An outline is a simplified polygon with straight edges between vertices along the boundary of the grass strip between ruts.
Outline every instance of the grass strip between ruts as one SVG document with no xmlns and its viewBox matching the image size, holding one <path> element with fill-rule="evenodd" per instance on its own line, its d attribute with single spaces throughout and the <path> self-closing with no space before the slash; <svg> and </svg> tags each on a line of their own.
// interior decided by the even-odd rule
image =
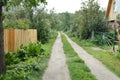
<svg viewBox="0 0 120 80">
<path fill-rule="evenodd" d="M 109 69 L 113 72 L 120 77 L 120 59 L 118 59 L 115 55 L 115 54 L 110 53 L 110 52 L 102 50 L 95 50 L 92 48 L 96 46 L 92 45 L 91 44 L 89 41 L 85 41 L 84 39 L 84 41 L 80 41 L 80 40 L 74 37 L 70 37 L 71 39 L 83 48 L 85 49 L 83 50 L 85 50 L 90 54 L 92 55 L 100 61 Z M 86 44 L 88 45 L 85 45 Z"/>
<path fill-rule="evenodd" d="M 71 80 L 96 80 L 95 76 L 91 74 L 91 72 L 89 68 L 85 65 L 84 61 L 79 58 L 77 54 L 73 49 L 66 39 L 64 35 L 62 35 L 62 39 L 64 52 L 66 56 L 66 58 L 67 62 L 66 60 L 67 63 L 71 78 Z"/>
</svg>

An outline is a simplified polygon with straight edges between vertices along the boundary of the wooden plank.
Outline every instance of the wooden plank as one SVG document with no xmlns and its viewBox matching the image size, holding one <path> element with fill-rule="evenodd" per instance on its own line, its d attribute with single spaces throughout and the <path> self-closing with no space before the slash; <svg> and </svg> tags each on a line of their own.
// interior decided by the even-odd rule
<svg viewBox="0 0 120 80">
<path fill-rule="evenodd" d="M 15 31 L 15 51 L 17 51 L 17 48 L 18 50 L 21 44 L 21 30 L 17 29 Z"/>
<path fill-rule="evenodd" d="M 5 29 L 4 32 L 4 50 L 5 52 L 12 51 L 18 51 L 16 50 L 20 48 L 19 47 L 23 44 L 23 45 L 27 45 L 31 42 L 37 42 L 37 31 L 34 29 L 27 30 L 13 29 Z"/>
<path fill-rule="evenodd" d="M 8 51 L 8 30 L 6 28 L 4 31 L 4 50 L 6 54 Z"/>
<path fill-rule="evenodd" d="M 14 31 L 15 30 L 11 29 L 8 31 L 8 51 L 14 51 L 14 41 L 15 43 L 14 38 Z"/>
<path fill-rule="evenodd" d="M 114 0 L 109 0 L 107 10 L 106 15 L 106 19 L 109 19 L 111 8 L 112 8 L 112 4 Z"/>
</svg>

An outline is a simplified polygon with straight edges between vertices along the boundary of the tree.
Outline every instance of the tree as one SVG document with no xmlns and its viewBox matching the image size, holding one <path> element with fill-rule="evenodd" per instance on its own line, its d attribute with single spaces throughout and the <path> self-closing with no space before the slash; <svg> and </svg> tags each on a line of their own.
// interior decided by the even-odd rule
<svg viewBox="0 0 120 80">
<path fill-rule="evenodd" d="M 81 18 L 80 16 L 81 21 L 80 22 L 82 27 L 81 31 L 81 35 L 82 39 L 91 39 L 89 38 L 94 39 L 92 38 L 100 32 L 105 32 L 107 29 L 104 17 L 104 13 L 105 14 L 103 10 L 101 10 L 99 5 L 97 1 L 95 0 L 87 0 L 89 1 L 84 1 L 82 4 L 82 8 L 80 12 Z"/>
<path fill-rule="evenodd" d="M 41 44 L 42 42 L 43 44 L 47 42 L 48 42 L 50 34 L 51 26 L 50 20 L 49 20 L 47 12 L 45 10 L 41 10 L 39 9 L 34 16 L 33 20 L 34 18 L 34 28 L 38 29 L 37 30 L 37 37 L 40 42 L 41 40 Z"/>
<path fill-rule="evenodd" d="M 58 26 L 58 30 L 60 30 L 69 31 L 71 28 L 73 20 L 72 22 L 73 16 L 73 14 L 72 13 L 64 12 L 65 13 L 61 13 L 57 14 L 58 18 L 58 19 L 56 18 L 57 19 L 56 22 L 58 20 L 59 18 L 59 24 L 61 25 Z M 57 22 L 57 24 L 58 24 L 58 23 Z"/>
<path fill-rule="evenodd" d="M 4 37 L 3 29 L 3 25 L 2 20 L 3 22 L 2 17 L 2 10 L 3 6 L 6 6 L 7 8 L 16 6 L 21 5 L 25 7 L 31 7 L 29 8 L 35 7 L 39 5 L 39 1 L 41 3 L 46 3 L 46 0 L 0 0 L 0 74 L 5 74 L 6 73 L 5 62 L 4 48 L 4 40 L 3 35 Z"/>
</svg>

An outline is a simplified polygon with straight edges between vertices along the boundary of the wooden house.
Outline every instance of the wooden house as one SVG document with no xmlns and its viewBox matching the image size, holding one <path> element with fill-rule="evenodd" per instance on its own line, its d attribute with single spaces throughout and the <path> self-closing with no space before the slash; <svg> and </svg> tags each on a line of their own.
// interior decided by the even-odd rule
<svg viewBox="0 0 120 80">
<path fill-rule="evenodd" d="M 109 24 L 113 30 L 117 32 L 117 35 L 116 36 L 118 41 L 113 42 L 116 43 L 120 43 L 120 0 L 109 0 L 108 3 L 107 10 L 105 18 L 109 21 Z M 117 49 L 114 45 L 113 47 L 113 51 L 117 51 L 118 49 L 118 47 Z"/>
<path fill-rule="evenodd" d="M 116 20 L 117 20 L 118 13 L 119 15 L 120 13 L 120 0 L 109 0 L 106 14 L 106 19 L 108 19 L 109 21 L 113 20 L 111 21 Z"/>
</svg>

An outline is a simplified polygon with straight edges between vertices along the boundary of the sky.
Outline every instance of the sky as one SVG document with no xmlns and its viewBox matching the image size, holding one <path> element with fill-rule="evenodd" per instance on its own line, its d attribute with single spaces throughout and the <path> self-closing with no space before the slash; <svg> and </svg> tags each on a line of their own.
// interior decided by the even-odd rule
<svg viewBox="0 0 120 80">
<path fill-rule="evenodd" d="M 50 10 L 54 8 L 56 13 L 66 12 L 66 11 L 71 13 L 75 13 L 73 12 L 80 10 L 82 0 L 47 0 L 48 3 L 46 7 L 49 11 Z M 102 8 L 107 9 L 108 1 L 109 0 L 98 0 L 99 3 Z"/>
</svg>

